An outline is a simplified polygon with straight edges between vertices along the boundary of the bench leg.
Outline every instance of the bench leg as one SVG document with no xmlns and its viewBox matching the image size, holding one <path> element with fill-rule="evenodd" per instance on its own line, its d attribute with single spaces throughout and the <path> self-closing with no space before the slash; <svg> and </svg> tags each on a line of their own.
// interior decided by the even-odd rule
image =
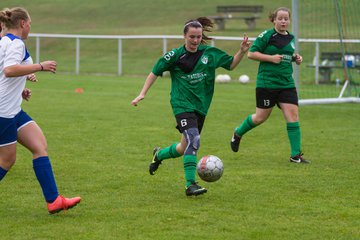
<svg viewBox="0 0 360 240">
<path fill-rule="evenodd" d="M 320 69 L 320 71 L 319 72 L 322 77 L 322 78 L 320 82 L 323 83 L 330 83 L 331 79 L 331 76 L 332 70 L 328 68 L 324 69 Z"/>
<path fill-rule="evenodd" d="M 217 26 L 218 30 L 225 30 L 225 20 L 223 19 L 216 19 L 215 22 Z"/>
<path fill-rule="evenodd" d="M 256 28 L 256 24 L 255 20 L 249 19 L 245 19 L 245 23 L 247 24 L 249 30 L 254 30 Z"/>
</svg>

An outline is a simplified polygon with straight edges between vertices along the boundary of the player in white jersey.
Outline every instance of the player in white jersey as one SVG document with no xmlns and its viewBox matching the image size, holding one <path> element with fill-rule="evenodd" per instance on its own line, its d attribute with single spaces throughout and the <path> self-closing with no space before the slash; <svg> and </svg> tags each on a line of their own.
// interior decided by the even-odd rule
<svg viewBox="0 0 360 240">
<path fill-rule="evenodd" d="M 31 25 L 31 19 L 26 9 L 17 7 L 10 9 L 3 9 L 0 13 L 0 23 L 7 31 L 0 41 L 0 182 L 16 161 L 16 146 L 18 142 L 32 152 L 33 158 L 33 167 L 36 176 L 42 189 L 47 205 L 48 210 L 51 214 L 74 207 L 81 201 L 81 197 L 69 198 L 65 198 L 59 195 L 51 165 L 47 151 L 47 144 L 46 139 L 41 129 L 31 117 L 21 109 L 22 99 L 28 100 L 32 92 L 24 88 L 27 77 L 31 81 L 36 81 L 36 77 L 34 73 L 40 71 L 56 72 L 57 63 L 54 61 L 45 61 L 40 63 L 34 64 L 32 59 L 25 46 L 23 40 L 27 39 Z"/>
</svg>

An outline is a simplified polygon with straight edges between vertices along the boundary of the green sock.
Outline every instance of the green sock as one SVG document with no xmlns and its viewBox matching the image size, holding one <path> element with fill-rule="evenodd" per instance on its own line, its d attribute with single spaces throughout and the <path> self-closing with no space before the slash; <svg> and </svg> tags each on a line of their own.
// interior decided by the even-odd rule
<svg viewBox="0 0 360 240">
<path fill-rule="evenodd" d="M 167 147 L 160 150 L 157 154 L 157 159 L 161 161 L 165 159 L 174 158 L 176 158 L 182 155 L 180 154 L 176 151 L 176 147 L 178 143 L 175 143 Z"/>
<path fill-rule="evenodd" d="M 252 115 L 249 115 L 242 123 L 240 126 L 241 127 L 236 128 L 236 130 L 235 131 L 238 136 L 242 136 L 247 132 L 256 127 L 257 126 L 253 123 L 252 119 Z"/>
<path fill-rule="evenodd" d="M 183 163 L 185 175 L 186 183 L 186 187 L 188 187 L 192 184 L 195 183 L 196 178 L 195 174 L 196 175 L 197 157 L 194 155 L 184 155 L 183 159 Z"/>
<path fill-rule="evenodd" d="M 301 135 L 299 122 L 290 122 L 292 123 L 287 123 L 287 129 L 288 137 L 290 142 L 291 150 L 291 156 L 294 156 L 300 153 L 301 153 Z"/>
</svg>

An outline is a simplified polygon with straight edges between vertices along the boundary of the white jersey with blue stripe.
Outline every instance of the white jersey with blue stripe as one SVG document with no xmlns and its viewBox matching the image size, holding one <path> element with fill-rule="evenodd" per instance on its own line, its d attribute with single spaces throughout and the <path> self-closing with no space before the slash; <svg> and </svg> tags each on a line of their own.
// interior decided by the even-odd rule
<svg viewBox="0 0 360 240">
<path fill-rule="evenodd" d="M 15 65 L 23 65 L 32 64 L 33 61 L 25 46 L 24 42 L 18 37 L 11 34 L 6 34 L 0 41 L 0 117 L 7 118 L 11 118 L 15 116 L 21 109 L 22 97 L 22 93 L 25 87 L 26 79 L 27 76 L 13 77 L 6 77 L 4 73 L 4 68 Z"/>
</svg>

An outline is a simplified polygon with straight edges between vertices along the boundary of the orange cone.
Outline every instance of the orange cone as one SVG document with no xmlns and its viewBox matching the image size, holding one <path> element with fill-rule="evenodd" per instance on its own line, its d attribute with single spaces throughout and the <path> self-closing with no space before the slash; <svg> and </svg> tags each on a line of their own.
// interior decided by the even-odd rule
<svg viewBox="0 0 360 240">
<path fill-rule="evenodd" d="M 84 91 L 84 89 L 82 88 L 76 88 L 75 91 L 77 93 L 83 93 Z"/>
</svg>

